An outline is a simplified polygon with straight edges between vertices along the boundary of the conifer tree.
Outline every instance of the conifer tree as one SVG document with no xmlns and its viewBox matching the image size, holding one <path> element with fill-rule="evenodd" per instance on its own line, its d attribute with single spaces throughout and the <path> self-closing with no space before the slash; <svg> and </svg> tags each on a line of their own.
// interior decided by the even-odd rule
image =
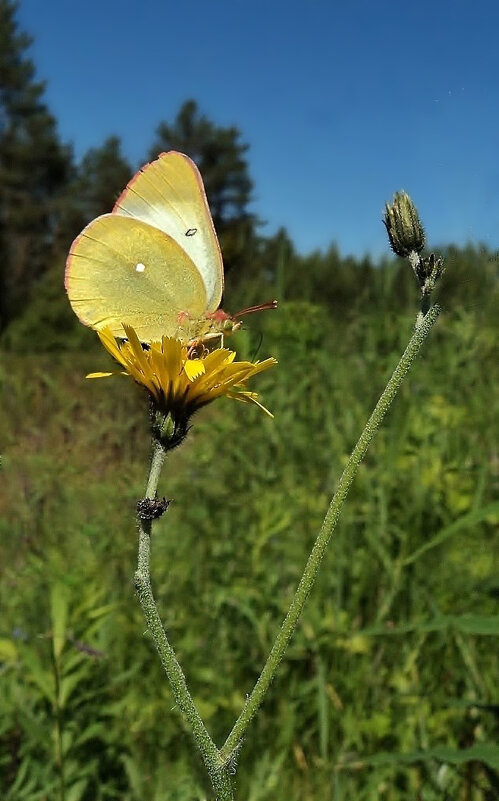
<svg viewBox="0 0 499 801">
<path fill-rule="evenodd" d="M 57 235 L 57 250 L 62 254 L 66 254 L 72 241 L 87 224 L 96 217 L 111 211 L 119 195 L 131 178 L 133 170 L 121 152 L 121 139 L 116 136 L 110 136 L 100 147 L 92 148 L 87 151 L 75 171 L 75 175 L 60 198 L 59 225 Z"/>
<path fill-rule="evenodd" d="M 0 0 L 0 330 L 20 311 L 34 283 L 43 273 L 49 264 L 55 222 L 54 203 L 58 193 L 67 180 L 70 168 L 70 152 L 59 142 L 55 121 L 43 100 L 44 84 L 36 79 L 34 64 L 26 53 L 31 43 L 30 37 L 19 31 L 16 16 L 17 4 L 11 0 Z"/>
<path fill-rule="evenodd" d="M 182 105 L 173 123 L 162 122 L 158 127 L 155 140 L 149 155 L 150 160 L 155 159 L 160 152 L 174 149 L 186 153 L 195 161 L 202 174 L 214 222 L 223 252 L 226 271 L 243 265 L 248 260 L 256 245 L 255 229 L 258 222 L 255 216 L 248 211 L 254 182 L 250 178 L 246 156 L 249 146 L 240 141 L 240 132 L 236 126 L 225 127 L 216 125 L 200 112 L 197 103 L 191 99 Z"/>
<path fill-rule="evenodd" d="M 131 167 L 121 153 L 121 144 L 118 137 L 108 137 L 102 146 L 88 150 L 74 171 L 74 176 L 58 197 L 56 215 L 57 225 L 54 241 L 51 265 L 37 284 L 36 291 L 29 303 L 24 305 L 22 312 L 9 325 L 3 336 L 3 345 L 9 349 L 22 351 L 28 346 L 35 330 L 39 348 L 44 350 L 77 349 L 82 345 L 87 350 L 94 338 L 89 337 L 90 329 L 83 331 L 69 306 L 63 287 L 64 264 L 71 242 L 90 221 L 100 215 L 110 212 L 118 196 L 132 175 Z"/>
</svg>

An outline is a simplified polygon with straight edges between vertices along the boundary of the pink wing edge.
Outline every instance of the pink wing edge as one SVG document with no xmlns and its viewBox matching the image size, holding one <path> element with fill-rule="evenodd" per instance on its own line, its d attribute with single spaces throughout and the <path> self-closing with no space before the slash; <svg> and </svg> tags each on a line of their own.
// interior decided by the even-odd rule
<svg viewBox="0 0 499 801">
<path fill-rule="evenodd" d="M 79 241 L 84 235 L 88 227 L 99 218 L 109 216 L 109 214 L 104 215 L 100 215 L 86 225 L 73 241 L 70 247 L 65 264 L 64 279 L 64 286 L 69 298 L 69 281 L 72 261 L 74 256 L 73 250 L 77 245 Z M 90 322 L 83 317 L 72 307 L 76 315 L 82 324 L 92 327 Z"/>
</svg>

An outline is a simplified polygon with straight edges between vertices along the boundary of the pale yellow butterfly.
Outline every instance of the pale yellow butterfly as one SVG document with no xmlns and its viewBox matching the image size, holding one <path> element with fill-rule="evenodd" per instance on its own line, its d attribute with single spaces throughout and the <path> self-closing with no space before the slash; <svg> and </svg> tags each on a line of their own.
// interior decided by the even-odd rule
<svg viewBox="0 0 499 801">
<path fill-rule="evenodd" d="M 178 336 L 179 323 L 187 318 L 195 324 L 190 328 L 202 334 L 205 324 L 219 306 L 223 288 L 223 267 L 220 249 L 209 209 L 201 176 L 193 161 L 181 153 L 172 151 L 161 155 L 154 161 L 144 166 L 130 181 L 111 212 L 94 219 L 72 243 L 66 266 L 65 285 L 72 308 L 83 323 L 98 330 L 108 327 L 115 336 L 123 336 L 123 322 L 135 328 L 139 339 L 145 343 L 161 339 L 163 335 Z"/>
</svg>

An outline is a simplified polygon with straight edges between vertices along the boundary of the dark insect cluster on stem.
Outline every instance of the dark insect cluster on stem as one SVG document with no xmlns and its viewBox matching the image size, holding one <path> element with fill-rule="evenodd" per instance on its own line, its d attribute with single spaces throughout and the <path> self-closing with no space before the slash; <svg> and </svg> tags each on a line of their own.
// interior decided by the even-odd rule
<svg viewBox="0 0 499 801">
<path fill-rule="evenodd" d="M 171 501 L 164 497 L 160 499 L 156 498 L 157 499 L 143 498 L 137 502 L 137 514 L 139 519 L 148 521 L 160 518 L 166 511 Z"/>
</svg>

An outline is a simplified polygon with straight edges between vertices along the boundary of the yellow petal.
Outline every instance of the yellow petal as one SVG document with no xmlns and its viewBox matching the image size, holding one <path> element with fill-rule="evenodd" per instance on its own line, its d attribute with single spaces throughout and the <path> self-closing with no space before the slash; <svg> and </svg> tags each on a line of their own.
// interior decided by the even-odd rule
<svg viewBox="0 0 499 801">
<path fill-rule="evenodd" d="M 189 358 L 191 351 L 186 343 L 172 337 L 162 337 L 161 341 L 153 342 L 145 349 L 132 326 L 124 325 L 125 340 L 116 339 L 108 328 L 98 332 L 102 344 L 124 369 L 123 374 L 128 375 L 148 390 L 155 402 L 166 408 L 186 409 L 188 413 L 222 396 L 256 405 L 272 418 L 271 414 L 257 399 L 259 395 L 246 389 L 247 380 L 277 363 L 272 357 L 261 362 L 237 361 L 235 352 L 224 348 L 218 348 L 199 357 Z M 117 374 L 116 372 L 96 372 L 89 374 L 88 378 L 102 378 Z"/>
<path fill-rule="evenodd" d="M 118 362 L 124 366 L 126 366 L 126 362 L 123 357 L 118 346 L 114 337 L 108 328 L 102 330 L 97 332 L 98 335 L 101 342 L 106 349 Z"/>
<path fill-rule="evenodd" d="M 184 364 L 184 371 L 189 380 L 193 381 L 201 375 L 205 373 L 205 367 L 203 361 L 200 359 L 188 359 Z"/>
<path fill-rule="evenodd" d="M 129 341 L 130 347 L 137 362 L 139 364 L 145 375 L 149 375 L 150 369 L 146 354 L 138 337 L 134 328 L 124 323 L 123 327 Z"/>
</svg>

